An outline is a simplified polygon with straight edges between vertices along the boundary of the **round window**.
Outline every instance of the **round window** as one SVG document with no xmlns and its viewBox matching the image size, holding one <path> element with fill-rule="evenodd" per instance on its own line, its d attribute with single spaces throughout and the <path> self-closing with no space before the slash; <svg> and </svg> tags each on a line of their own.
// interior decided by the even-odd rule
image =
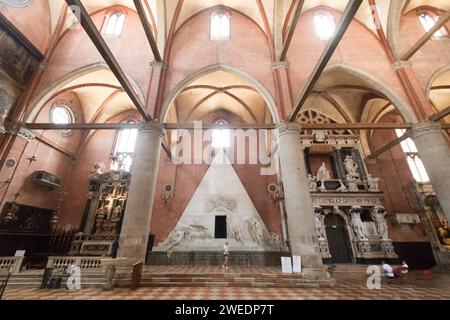
<svg viewBox="0 0 450 320">
<path fill-rule="evenodd" d="M 50 112 L 50 119 L 51 123 L 59 125 L 70 124 L 74 123 L 74 118 L 73 114 L 71 110 L 66 104 L 56 103 L 52 108 Z M 66 133 L 70 132 L 70 130 L 64 130 L 61 132 Z"/>
</svg>

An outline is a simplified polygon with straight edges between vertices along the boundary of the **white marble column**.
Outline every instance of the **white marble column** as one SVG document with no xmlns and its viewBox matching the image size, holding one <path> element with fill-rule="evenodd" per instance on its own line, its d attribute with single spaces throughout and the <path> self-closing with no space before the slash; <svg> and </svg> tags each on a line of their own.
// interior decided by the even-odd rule
<svg viewBox="0 0 450 320">
<path fill-rule="evenodd" d="M 426 170 L 430 178 L 433 189 L 435 191 L 440 204 L 449 222 L 450 220 L 450 150 L 442 133 L 442 128 L 440 122 L 426 122 L 424 123 L 414 125 L 412 137 L 415 143 Z"/>
<path fill-rule="evenodd" d="M 132 175 L 127 203 L 122 226 L 119 244 L 118 258 L 135 258 L 144 261 L 146 254 L 155 190 L 163 131 L 161 125 L 155 122 L 147 122 L 140 127 L 135 150 L 132 169 Z"/>
<path fill-rule="evenodd" d="M 280 161 L 284 190 L 289 238 L 293 255 L 298 255 L 302 257 L 303 275 L 313 278 L 327 278 L 328 276 L 324 269 L 321 256 L 319 250 L 314 218 L 314 210 L 308 184 L 303 148 L 301 145 L 300 138 L 301 126 L 297 123 L 283 123 L 278 126 L 278 136 Z"/>
</svg>

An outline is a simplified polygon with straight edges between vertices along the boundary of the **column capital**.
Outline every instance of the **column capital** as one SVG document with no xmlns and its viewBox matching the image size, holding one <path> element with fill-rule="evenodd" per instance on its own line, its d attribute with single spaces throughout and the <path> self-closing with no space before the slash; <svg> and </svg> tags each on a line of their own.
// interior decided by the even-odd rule
<svg viewBox="0 0 450 320">
<path fill-rule="evenodd" d="M 439 122 L 426 121 L 428 122 L 413 124 L 412 133 L 413 133 L 413 137 L 417 137 L 421 136 L 425 134 L 432 133 L 440 132 L 442 129 L 442 124 Z"/>
<path fill-rule="evenodd" d="M 36 68 L 44 71 L 48 70 L 49 65 L 48 61 L 44 61 L 38 64 L 40 65 L 36 66 L 38 67 Z"/>
<path fill-rule="evenodd" d="M 297 122 L 280 122 L 276 127 L 279 136 L 281 136 L 289 134 L 300 134 L 300 133 L 302 129 L 301 124 Z"/>
<path fill-rule="evenodd" d="M 412 65 L 410 61 L 401 60 L 397 60 L 392 66 L 394 70 L 402 69 L 411 67 L 411 65 Z"/>
<path fill-rule="evenodd" d="M 152 120 L 153 121 L 143 122 L 139 127 L 139 134 L 152 133 L 158 134 L 162 137 L 164 136 L 164 132 L 162 124 L 156 121 Z"/>
<path fill-rule="evenodd" d="M 153 69 L 166 69 L 168 68 L 168 64 L 166 62 L 162 61 L 160 61 L 152 60 L 151 62 L 150 60 L 149 66 Z"/>
<path fill-rule="evenodd" d="M 289 63 L 285 61 L 277 61 L 273 63 L 272 66 L 273 69 L 288 69 L 289 67 Z"/>
</svg>

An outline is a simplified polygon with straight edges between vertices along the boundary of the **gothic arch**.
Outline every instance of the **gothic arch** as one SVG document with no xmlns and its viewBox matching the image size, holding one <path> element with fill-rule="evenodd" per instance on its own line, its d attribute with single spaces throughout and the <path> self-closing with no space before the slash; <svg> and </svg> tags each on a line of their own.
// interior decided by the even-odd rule
<svg viewBox="0 0 450 320">
<path fill-rule="evenodd" d="M 78 78 L 91 73 L 102 70 L 106 70 L 111 71 L 105 63 L 93 63 L 95 64 L 88 65 L 75 70 L 65 75 L 54 82 L 53 84 L 42 90 L 42 93 L 35 98 L 31 103 L 32 107 L 27 116 L 27 122 L 32 122 L 45 104 L 50 98 L 56 94 L 66 85 L 70 83 Z M 128 78 L 139 97 L 143 101 L 145 101 L 144 95 L 141 89 L 135 80 L 128 76 Z"/>
<path fill-rule="evenodd" d="M 241 70 L 225 64 L 215 64 L 206 67 L 195 72 L 180 82 L 165 98 L 161 110 L 160 118 L 163 123 L 166 120 L 171 104 L 174 100 L 189 84 L 202 77 L 210 73 L 217 71 L 224 71 L 238 76 L 244 79 L 254 86 L 257 91 L 264 99 L 271 113 L 274 123 L 279 123 L 280 119 L 276 102 L 268 90 L 259 81 L 249 74 Z"/>
<path fill-rule="evenodd" d="M 448 64 L 444 66 L 435 71 L 430 78 L 427 84 L 426 93 L 426 95 L 429 99 L 430 92 L 434 82 L 443 74 L 449 72 L 450 72 L 450 64 Z"/>
<path fill-rule="evenodd" d="M 394 0 L 390 2 L 387 30 L 387 35 L 388 41 L 390 45 L 394 55 L 397 59 L 401 55 L 400 34 L 400 26 L 404 1 L 398 0 Z"/>
<path fill-rule="evenodd" d="M 328 72 L 332 72 L 333 71 L 345 73 L 359 79 L 371 88 L 383 94 L 397 109 L 401 114 L 407 123 L 408 122 L 417 123 L 418 121 L 416 116 L 412 110 L 413 110 L 411 106 L 385 83 L 367 72 L 350 65 L 342 63 L 336 63 L 327 67 L 324 71 L 323 76 Z"/>
</svg>

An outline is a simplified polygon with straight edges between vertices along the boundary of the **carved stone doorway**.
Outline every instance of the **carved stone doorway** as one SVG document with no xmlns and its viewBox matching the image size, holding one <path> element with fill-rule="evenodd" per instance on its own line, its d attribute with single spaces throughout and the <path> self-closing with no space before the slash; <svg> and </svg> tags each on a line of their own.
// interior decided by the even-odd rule
<svg viewBox="0 0 450 320">
<path fill-rule="evenodd" d="M 329 214 L 325 219 L 325 224 L 328 241 L 329 249 L 331 256 L 331 262 L 334 263 L 348 264 L 352 263 L 351 250 L 349 238 L 347 230 L 347 226 L 344 219 L 340 215 L 334 214 Z"/>
</svg>

